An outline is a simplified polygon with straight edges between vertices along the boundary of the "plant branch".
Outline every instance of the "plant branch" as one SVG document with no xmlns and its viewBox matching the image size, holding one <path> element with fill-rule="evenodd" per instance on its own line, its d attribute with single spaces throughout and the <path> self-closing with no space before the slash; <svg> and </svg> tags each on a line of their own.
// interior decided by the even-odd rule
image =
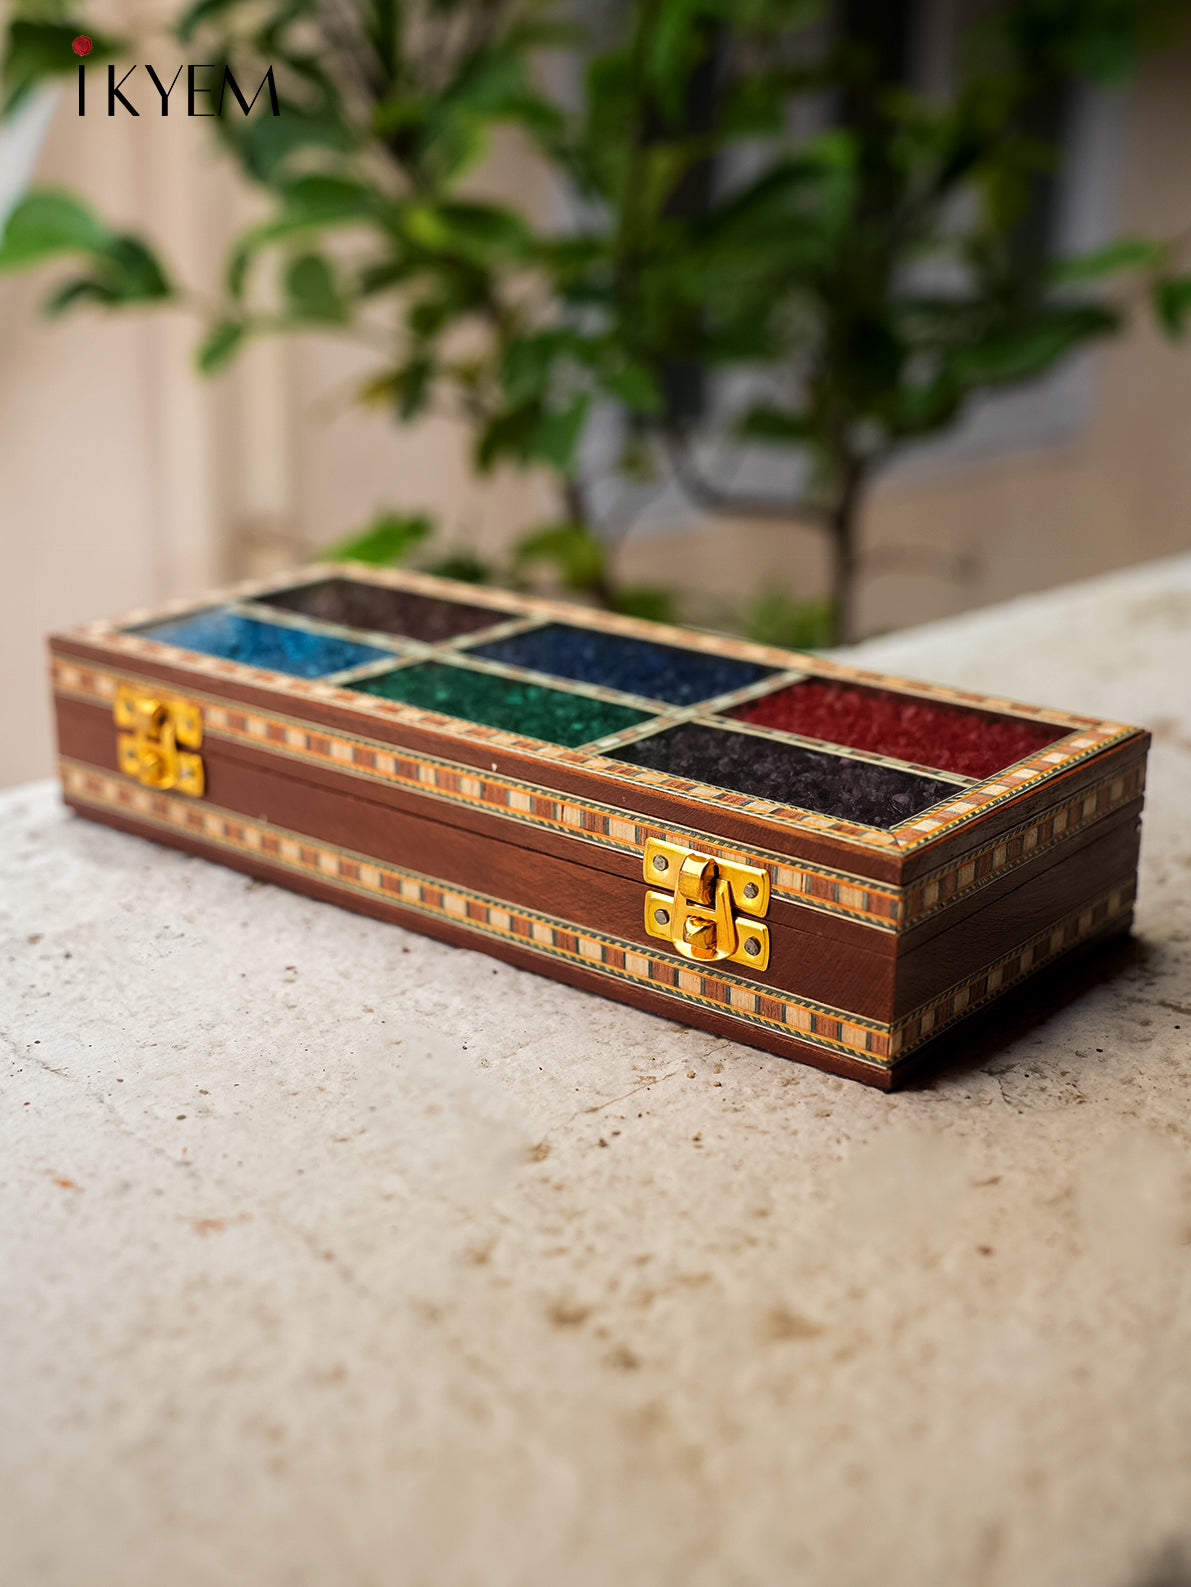
<svg viewBox="0 0 1191 1587">
<path fill-rule="evenodd" d="M 824 528 L 829 522 L 829 515 L 823 506 L 806 498 L 769 497 L 753 494 L 738 494 L 720 489 L 701 475 L 691 456 L 689 445 L 685 438 L 671 432 L 664 435 L 664 445 L 676 480 L 686 495 L 698 506 L 716 515 L 748 517 L 787 522 L 802 520 Z"/>
</svg>

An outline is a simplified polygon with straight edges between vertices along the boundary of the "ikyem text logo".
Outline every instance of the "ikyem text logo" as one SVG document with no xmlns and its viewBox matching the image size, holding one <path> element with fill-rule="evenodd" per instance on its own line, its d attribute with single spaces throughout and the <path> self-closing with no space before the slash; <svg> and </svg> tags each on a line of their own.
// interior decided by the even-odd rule
<svg viewBox="0 0 1191 1587">
<path fill-rule="evenodd" d="M 266 88 L 272 117 L 281 114 L 272 64 L 268 67 L 251 100 L 247 99 L 230 67 L 224 65 L 221 80 L 200 82 L 198 73 L 215 73 L 220 69 L 212 63 L 184 63 L 178 67 L 168 87 L 153 65 L 146 63 L 145 72 L 160 101 L 162 117 L 169 116 L 171 97 L 185 71 L 186 78 L 186 116 L 191 117 L 217 117 L 222 115 L 226 96 L 229 90 L 246 118 Z M 106 113 L 109 118 L 117 115 L 117 104 L 135 118 L 142 113 L 125 91 L 125 84 L 132 91 L 131 79 L 141 68 L 135 63 L 117 80 L 115 64 L 106 67 Z M 87 67 L 84 59 L 80 59 L 78 70 L 78 116 L 87 115 Z M 72 47 L 76 55 L 85 58 L 93 48 L 92 40 L 85 34 L 73 39 Z"/>
</svg>

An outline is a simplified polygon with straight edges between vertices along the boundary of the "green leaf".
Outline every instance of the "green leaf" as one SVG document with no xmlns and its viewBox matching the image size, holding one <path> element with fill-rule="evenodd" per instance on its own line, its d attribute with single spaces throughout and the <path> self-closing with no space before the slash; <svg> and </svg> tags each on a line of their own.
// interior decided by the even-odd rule
<svg viewBox="0 0 1191 1587">
<path fill-rule="evenodd" d="M 286 269 L 285 284 L 289 311 L 295 318 L 324 323 L 343 322 L 347 317 L 347 309 L 339 294 L 333 270 L 327 259 L 320 254 L 306 253 L 291 260 Z"/>
<path fill-rule="evenodd" d="M 249 177 L 266 186 L 281 185 L 287 166 L 296 162 L 295 157 L 308 157 L 311 151 L 349 151 L 353 145 L 353 133 L 333 111 L 325 108 L 313 110 L 279 93 L 280 116 L 254 114 L 248 118 L 221 118 L 214 123 L 222 139 L 233 151 Z"/>
<path fill-rule="evenodd" d="M 428 111 L 427 100 L 421 95 L 400 91 L 378 102 L 372 112 L 371 123 L 373 131 L 382 139 L 420 128 L 424 124 Z"/>
<path fill-rule="evenodd" d="M 399 221 L 401 230 L 416 245 L 430 252 L 456 255 L 470 262 L 483 266 L 524 255 L 529 249 L 531 235 L 524 221 L 510 210 L 478 203 L 455 203 L 434 205 L 428 202 L 414 202 L 401 207 Z"/>
<path fill-rule="evenodd" d="M 488 420 L 477 435 L 474 452 L 475 466 L 480 473 L 488 473 L 502 457 L 508 457 L 522 463 L 528 460 L 530 438 L 541 419 L 541 404 L 535 401 L 500 413 Z"/>
<path fill-rule="evenodd" d="M 425 571 L 437 576 L 467 583 L 484 584 L 492 582 L 493 570 L 477 553 L 469 550 L 456 550 L 441 558 L 424 565 Z"/>
<path fill-rule="evenodd" d="M 1061 282 L 1078 282 L 1098 279 L 1123 271 L 1155 269 L 1163 262 L 1169 251 L 1167 245 L 1159 240 L 1126 236 L 1118 239 L 1094 251 L 1063 260 L 1055 267 L 1054 278 Z"/>
<path fill-rule="evenodd" d="M 1188 320 L 1191 315 L 1191 274 L 1164 278 L 1156 283 L 1153 290 L 1153 308 L 1160 327 L 1172 339 L 1181 339 L 1186 332 Z"/>
<path fill-rule="evenodd" d="M 81 59 L 73 52 L 72 41 L 81 33 L 92 39 L 92 49 L 85 62 L 90 64 L 109 59 L 126 47 L 120 39 L 96 33 L 87 25 L 70 21 L 44 21 L 17 17 L 8 26 L 0 83 L 4 90 L 4 114 L 10 114 L 38 83 L 57 76 L 74 75 Z"/>
<path fill-rule="evenodd" d="M 831 644 L 833 635 L 832 608 L 829 599 L 798 599 L 781 590 L 761 590 L 745 611 L 743 625 L 745 636 L 757 643 L 798 651 L 821 648 Z"/>
<path fill-rule="evenodd" d="M 478 294 L 471 289 L 474 283 L 470 280 L 441 275 L 439 290 L 410 302 L 405 316 L 410 333 L 420 342 L 430 341 L 444 330 L 456 318 L 477 306 Z"/>
<path fill-rule="evenodd" d="M 111 233 L 83 202 L 64 192 L 45 190 L 29 194 L 12 212 L 0 243 L 0 273 L 31 267 L 58 256 L 79 255 L 89 261 L 88 270 L 60 285 L 47 300 L 46 311 L 54 316 L 84 301 L 110 306 L 167 300 L 173 292 L 163 267 L 145 244 L 132 235 Z"/>
<path fill-rule="evenodd" d="M 662 408 L 662 396 L 658 380 L 651 369 L 639 362 L 627 362 L 604 375 L 603 383 L 607 390 L 636 414 L 657 414 Z"/>
<path fill-rule="evenodd" d="M 674 592 L 661 587 L 641 586 L 630 586 L 616 589 L 613 593 L 610 605 L 612 611 L 652 622 L 673 623 L 676 617 L 676 597 Z"/>
<path fill-rule="evenodd" d="M 305 175 L 278 183 L 284 199 L 284 214 L 291 219 L 303 219 L 309 224 L 325 224 L 329 222 L 374 219 L 385 202 L 378 190 L 366 183 L 343 177 L 320 173 Z"/>
<path fill-rule="evenodd" d="M 427 515 L 403 515 L 392 512 L 386 512 L 377 516 L 365 529 L 334 544 L 321 554 L 320 561 L 356 561 L 374 565 L 390 565 L 405 560 L 415 547 L 427 540 L 433 533 L 433 522 Z"/>
<path fill-rule="evenodd" d="M 403 422 L 409 422 L 425 410 L 431 395 L 436 368 L 434 360 L 427 356 L 420 356 L 411 359 L 394 373 L 391 385 L 393 398 L 399 416 Z"/>
<path fill-rule="evenodd" d="M 587 394 L 573 400 L 566 408 L 545 413 L 531 433 L 528 441 L 527 458 L 543 461 L 561 474 L 569 473 L 589 410 L 591 399 Z"/>
<path fill-rule="evenodd" d="M 110 244 L 111 234 L 85 203 L 66 192 L 54 190 L 39 190 L 29 194 L 12 211 L 0 242 L 0 271 L 24 268 L 53 256 L 68 253 L 100 253 Z"/>
<path fill-rule="evenodd" d="M 513 554 L 513 568 L 519 573 L 534 565 L 546 564 L 555 568 L 568 588 L 578 592 L 589 592 L 602 586 L 606 576 L 606 554 L 602 543 L 594 537 L 585 525 L 571 522 L 564 522 L 535 529 L 515 543 Z"/>
<path fill-rule="evenodd" d="M 990 334 L 955 354 L 951 361 L 952 370 L 966 388 L 1016 383 L 1036 377 L 1052 367 L 1068 353 L 1119 328 L 1120 316 L 1109 307 L 1095 305 L 1080 305 L 1052 309 L 1040 314 L 1031 322 L 1019 327 L 1011 324 Z"/>
<path fill-rule="evenodd" d="M 77 304 L 92 303 L 110 307 L 117 301 L 108 287 L 100 280 L 92 276 L 71 277 L 51 293 L 42 307 L 49 317 L 56 317 Z"/>
<path fill-rule="evenodd" d="M 238 298 L 244 294 L 249 269 L 257 256 L 271 245 L 306 234 L 376 221 L 384 202 L 369 186 L 354 181 L 326 176 L 307 176 L 281 186 L 282 208 L 278 214 L 241 234 L 229 255 L 227 270 L 227 287 L 231 296 Z"/>
<path fill-rule="evenodd" d="M 199 371 L 205 374 L 215 373 L 230 361 L 240 349 L 247 334 L 247 327 L 243 321 L 233 320 L 221 320 L 212 327 L 196 351 L 196 364 Z"/>
<path fill-rule="evenodd" d="M 575 351 L 581 340 L 577 332 L 562 327 L 510 338 L 505 348 L 500 375 L 502 388 L 510 400 L 516 404 L 545 399 L 551 387 L 557 362 L 566 355 Z"/>
<path fill-rule="evenodd" d="M 147 245 L 131 234 L 120 234 L 112 239 L 105 252 L 105 275 L 122 303 L 157 301 L 171 297 L 173 290 L 162 266 Z"/>
<path fill-rule="evenodd" d="M 741 418 L 738 424 L 738 434 L 743 438 L 772 443 L 787 444 L 805 441 L 814 434 L 814 425 L 808 415 L 779 408 L 771 404 L 760 403 L 752 406 Z"/>
</svg>

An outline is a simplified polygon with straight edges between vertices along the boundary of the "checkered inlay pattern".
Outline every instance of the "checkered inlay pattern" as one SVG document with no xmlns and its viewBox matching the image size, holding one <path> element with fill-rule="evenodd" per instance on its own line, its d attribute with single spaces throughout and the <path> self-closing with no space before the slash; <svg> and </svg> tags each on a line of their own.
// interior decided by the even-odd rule
<svg viewBox="0 0 1191 1587">
<path fill-rule="evenodd" d="M 987 967 L 898 1022 L 891 1032 L 890 1058 L 895 1062 L 952 1024 L 1052 960 L 1118 922 L 1123 925 L 1131 915 L 1136 892 L 1135 880 L 1109 891 L 1056 923 Z"/>
<path fill-rule="evenodd" d="M 310 726 L 292 718 L 269 715 L 208 696 L 188 693 L 202 707 L 205 735 L 350 772 L 359 779 L 403 786 L 448 804 L 480 808 L 525 825 L 542 827 L 625 852 L 642 853 L 650 837 L 693 846 L 718 858 L 768 869 L 775 895 L 885 931 L 905 931 L 1002 874 L 1018 868 L 1078 831 L 1140 796 L 1144 785 L 1144 765 L 1138 764 L 1081 792 L 1073 799 L 903 889 L 766 851 L 737 849 L 698 829 L 659 825 L 632 818 L 623 809 L 556 794 L 550 790 L 433 757 L 399 750 L 378 741 Z M 59 657 L 53 660 L 54 691 L 86 703 L 110 706 L 121 683 L 150 682 Z"/>
<path fill-rule="evenodd" d="M 1064 804 L 1017 827 L 904 889 L 901 918 L 902 929 L 908 929 L 1005 873 L 1011 872 L 1140 797 L 1144 791 L 1145 763 L 1138 763 L 1085 789 Z"/>
<path fill-rule="evenodd" d="M 1134 884 L 1116 888 L 891 1026 L 758 986 L 739 977 L 656 956 L 639 945 L 402 869 L 228 812 L 198 800 L 155 792 L 129 780 L 63 759 L 59 771 L 67 798 L 76 803 L 120 814 L 160 830 L 171 830 L 209 845 L 215 851 L 248 854 L 284 872 L 304 876 L 346 892 L 370 896 L 416 914 L 452 922 L 484 939 L 516 942 L 544 958 L 573 963 L 618 980 L 649 986 L 680 1003 L 694 1004 L 880 1068 L 889 1068 L 946 1026 L 1115 921 L 1124 923 L 1132 906 Z"/>
<path fill-rule="evenodd" d="M 716 857 L 769 870 L 774 892 L 804 905 L 857 920 L 884 930 L 897 930 L 900 908 L 900 889 L 843 872 L 756 850 L 743 851 L 699 830 L 646 822 L 612 806 L 555 794 L 550 790 L 437 758 L 399 750 L 378 741 L 309 726 L 291 718 L 276 717 L 188 691 L 187 698 L 201 705 L 205 736 L 272 750 L 281 756 L 343 770 L 362 780 L 399 785 L 452 805 L 479 808 L 526 825 L 545 828 L 633 854 L 642 854 L 650 837 L 695 847 Z M 120 683 L 140 680 L 55 657 L 53 682 L 57 693 L 92 704 L 111 705 Z"/>
<path fill-rule="evenodd" d="M 780 826 L 836 837 L 875 853 L 909 853 L 1031 790 L 1046 779 L 1068 769 L 1134 731 L 1124 726 L 943 687 L 907 682 L 819 657 L 801 656 L 763 646 L 575 608 L 561 603 L 464 587 L 415 573 L 324 564 L 290 573 L 283 578 L 242 585 L 210 597 L 208 603 L 240 600 L 335 574 L 492 608 L 494 623 L 518 618 L 559 621 L 779 669 L 801 668 L 810 675 L 895 689 L 924 699 L 1036 719 L 1066 729 L 1070 737 L 984 782 L 963 788 L 922 815 L 887 831 L 724 789 L 603 756 L 591 748 L 571 749 L 317 680 L 294 678 L 220 658 L 187 654 L 185 665 L 198 678 L 235 681 L 277 694 L 298 711 L 304 698 L 328 701 L 352 708 L 364 725 L 369 717 L 429 728 L 488 748 L 515 750 L 540 762 L 547 781 L 550 762 L 598 770 L 627 786 L 642 785 L 680 795 L 713 818 L 718 809 L 758 815 Z M 77 638 L 105 647 L 115 663 L 177 661 L 172 648 L 102 621 L 77 630 Z M 145 622 L 196 609 L 192 600 L 128 618 L 126 622 Z"/>
</svg>

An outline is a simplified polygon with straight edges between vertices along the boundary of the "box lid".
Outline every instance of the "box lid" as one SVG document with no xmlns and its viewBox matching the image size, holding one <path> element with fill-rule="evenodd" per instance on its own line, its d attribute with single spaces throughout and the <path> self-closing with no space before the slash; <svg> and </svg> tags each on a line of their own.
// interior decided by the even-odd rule
<svg viewBox="0 0 1191 1587">
<path fill-rule="evenodd" d="M 298 777 L 359 777 L 375 798 L 409 792 L 434 801 L 441 820 L 464 825 L 491 815 L 514 822 L 525 847 L 560 836 L 588 844 L 584 863 L 620 867 L 656 839 L 691 843 L 722 859 L 765 866 L 776 896 L 887 931 L 908 931 L 960 898 L 971 898 L 1043 852 L 1140 798 L 1148 734 L 1129 726 L 873 673 L 824 656 L 802 654 L 402 571 L 324 564 L 53 637 L 55 687 L 64 696 L 111 707 L 121 681 L 143 681 L 174 690 L 201 707 L 205 734 L 230 753 L 264 751 L 284 757 Z"/>
</svg>

